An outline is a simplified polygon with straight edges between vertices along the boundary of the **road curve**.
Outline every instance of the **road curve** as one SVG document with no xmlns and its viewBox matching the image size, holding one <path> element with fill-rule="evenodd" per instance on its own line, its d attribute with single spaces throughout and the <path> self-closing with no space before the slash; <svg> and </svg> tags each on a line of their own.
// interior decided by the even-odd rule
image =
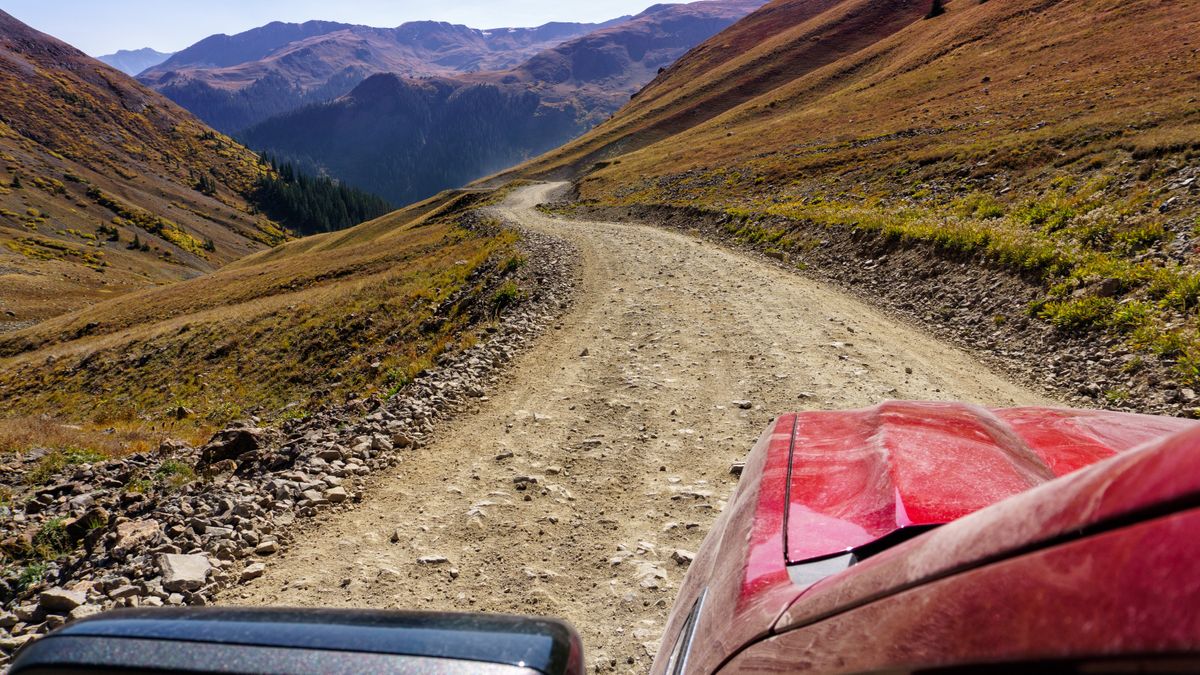
<svg viewBox="0 0 1200 675">
<path fill-rule="evenodd" d="M 584 637 L 588 664 L 619 672 L 645 672 L 686 567 L 671 560 L 675 549 L 695 551 L 736 483 L 729 465 L 742 457 L 775 414 L 788 410 L 858 407 L 889 399 L 957 399 L 996 405 L 1048 403 L 1045 399 L 1002 378 L 968 355 L 827 286 L 697 238 L 648 226 L 560 220 L 534 210 L 557 186 L 537 185 L 517 190 L 497 211 L 503 218 L 572 242 L 582 252 L 582 284 L 577 301 L 563 321 L 513 364 L 503 385 L 424 448 L 409 452 L 401 464 L 377 478 L 363 502 L 352 510 L 323 517 L 270 566 L 266 576 L 221 598 L 224 603 L 487 611 L 558 616 L 570 620 Z M 517 491 L 514 477 L 536 477 L 537 486 Z M 418 564 L 422 556 L 445 556 L 444 564 Z"/>
</svg>

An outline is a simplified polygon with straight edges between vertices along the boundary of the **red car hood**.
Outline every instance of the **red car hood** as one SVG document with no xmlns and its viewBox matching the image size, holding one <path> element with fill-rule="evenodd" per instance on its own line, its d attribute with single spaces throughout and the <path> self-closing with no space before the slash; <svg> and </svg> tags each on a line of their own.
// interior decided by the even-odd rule
<svg viewBox="0 0 1200 675">
<path fill-rule="evenodd" d="M 698 608 L 700 630 L 705 634 L 687 663 L 698 672 L 711 672 L 746 645 L 771 634 L 811 622 L 864 602 L 1061 534 L 1080 530 L 1148 504 L 1160 504 L 1200 490 L 1200 423 L 1188 420 L 1098 411 L 1028 408 L 995 410 L 954 403 L 888 402 L 874 408 L 841 412 L 807 412 L 782 415 L 768 428 L 749 455 L 738 488 L 699 551 L 683 583 L 653 671 L 660 673 L 692 607 Z M 945 523 L 926 535 L 894 546 L 896 537 Z"/>
<path fill-rule="evenodd" d="M 904 529 L 945 524 L 1065 474 L 1134 447 L 1195 426 L 1188 420 L 1096 411 L 1025 408 L 994 410 L 958 403 L 888 402 L 867 410 L 796 413 L 791 434 L 785 538 L 786 559 L 790 563 L 810 561 L 858 549 Z"/>
</svg>

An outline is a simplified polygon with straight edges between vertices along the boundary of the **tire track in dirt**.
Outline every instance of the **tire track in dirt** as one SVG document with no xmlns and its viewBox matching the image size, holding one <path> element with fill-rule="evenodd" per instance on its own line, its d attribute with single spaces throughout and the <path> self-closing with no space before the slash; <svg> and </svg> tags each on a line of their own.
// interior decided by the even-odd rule
<svg viewBox="0 0 1200 675">
<path fill-rule="evenodd" d="M 638 225 L 576 222 L 550 218 L 534 209 L 559 186 L 539 184 L 516 191 L 497 211 L 503 218 L 571 242 L 582 252 L 582 285 L 575 305 L 557 328 L 512 364 L 504 383 L 427 446 L 407 453 L 400 464 L 376 478 L 362 503 L 309 526 L 259 580 L 221 597 L 227 604 L 433 609 L 549 615 L 569 619 L 583 635 L 589 666 L 620 672 L 645 672 L 686 567 L 672 560 L 675 550 L 695 551 L 737 482 L 728 467 L 742 458 L 774 415 L 788 410 L 869 406 L 885 399 L 958 399 L 994 405 L 1043 404 L 1048 401 L 998 376 L 966 354 L 819 283 L 687 235 Z M 446 562 L 417 562 L 431 556 Z"/>
</svg>

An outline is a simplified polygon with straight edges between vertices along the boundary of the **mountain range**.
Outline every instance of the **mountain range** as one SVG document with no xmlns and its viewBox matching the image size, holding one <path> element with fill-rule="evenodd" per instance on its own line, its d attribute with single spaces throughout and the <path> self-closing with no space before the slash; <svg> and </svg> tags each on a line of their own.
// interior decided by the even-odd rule
<svg viewBox="0 0 1200 675">
<path fill-rule="evenodd" d="M 446 76 L 408 77 L 395 73 L 375 74 L 333 102 L 312 105 L 268 119 L 238 134 L 246 144 L 295 161 L 312 172 L 325 172 L 398 203 L 413 202 L 532 157 L 572 139 L 607 118 L 657 74 L 692 47 L 715 34 L 762 4 L 760 0 L 714 0 L 676 5 L 661 5 L 545 50 L 511 68 Z"/>
<path fill-rule="evenodd" d="M 219 130 L 232 134 L 278 114 L 285 113 L 309 103 L 322 102 L 343 95 L 372 74 L 388 72 L 408 76 L 450 76 L 458 73 L 509 68 L 566 40 L 623 20 L 617 19 L 606 24 L 554 23 L 535 28 L 504 28 L 488 31 L 435 21 L 410 22 L 392 29 L 313 20 L 300 24 L 276 22 L 234 35 L 213 35 L 181 51 L 140 75 L 140 80 L 185 107 Z"/>
<path fill-rule="evenodd" d="M 134 50 L 120 50 L 114 53 L 100 56 L 97 59 L 131 76 L 135 76 L 147 69 L 157 65 L 170 58 L 173 54 L 160 52 L 150 48 L 142 48 Z"/>
</svg>

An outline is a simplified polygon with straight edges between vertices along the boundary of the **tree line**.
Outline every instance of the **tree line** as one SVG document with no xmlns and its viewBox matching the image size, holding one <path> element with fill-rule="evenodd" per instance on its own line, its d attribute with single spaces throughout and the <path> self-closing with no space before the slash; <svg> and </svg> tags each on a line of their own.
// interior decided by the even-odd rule
<svg viewBox="0 0 1200 675">
<path fill-rule="evenodd" d="M 373 194 L 341 183 L 326 176 L 315 177 L 299 171 L 292 162 L 279 162 L 272 156 L 264 155 L 263 160 L 272 166 L 272 173 L 260 179 L 256 189 L 255 202 L 266 215 L 300 235 L 307 235 L 344 229 L 391 212 L 394 208 L 389 202 Z"/>
</svg>

